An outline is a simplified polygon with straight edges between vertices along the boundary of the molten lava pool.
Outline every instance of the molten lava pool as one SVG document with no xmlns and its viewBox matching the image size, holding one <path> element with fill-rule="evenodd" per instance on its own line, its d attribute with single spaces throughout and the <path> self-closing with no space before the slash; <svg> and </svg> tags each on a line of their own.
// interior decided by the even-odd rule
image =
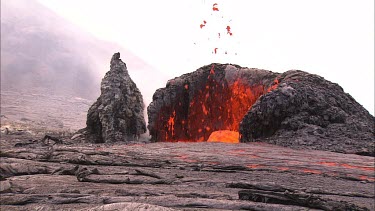
<svg viewBox="0 0 375 211">
<path fill-rule="evenodd" d="M 211 134 L 207 141 L 208 142 L 215 142 L 232 143 L 239 143 L 239 133 L 235 131 L 223 130 L 219 130 L 221 131 L 216 131 L 212 133 Z"/>
</svg>

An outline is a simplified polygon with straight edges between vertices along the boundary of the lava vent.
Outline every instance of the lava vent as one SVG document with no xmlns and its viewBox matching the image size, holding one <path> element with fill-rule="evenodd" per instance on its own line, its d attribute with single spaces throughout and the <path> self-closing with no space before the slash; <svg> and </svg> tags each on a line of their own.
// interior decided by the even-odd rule
<svg viewBox="0 0 375 211">
<path fill-rule="evenodd" d="M 169 80 L 165 88 L 157 90 L 153 97 L 153 102 L 148 106 L 149 128 L 152 141 L 167 142 L 187 141 L 196 142 L 225 142 L 232 143 L 245 142 L 265 142 L 287 147 L 324 150 L 374 156 L 374 124 L 375 118 L 337 84 L 326 80 L 323 77 L 298 70 L 290 70 L 280 74 L 264 70 L 244 68 L 236 65 L 226 64 L 212 64 L 203 67 L 191 73 Z"/>
<path fill-rule="evenodd" d="M 236 65 L 211 64 L 203 67 L 192 73 L 186 74 L 168 81 L 166 87 L 161 89 L 157 90 L 153 97 L 153 101 L 148 108 L 149 124 L 149 129 L 152 141 L 161 142 L 175 142 L 179 141 L 200 142 L 207 141 L 237 143 L 239 142 L 239 125 L 245 115 L 260 96 L 277 87 L 277 73 L 273 73 L 269 71 L 257 69 L 242 68 Z M 216 131 L 222 131 L 214 133 L 209 140 L 211 134 Z"/>
</svg>

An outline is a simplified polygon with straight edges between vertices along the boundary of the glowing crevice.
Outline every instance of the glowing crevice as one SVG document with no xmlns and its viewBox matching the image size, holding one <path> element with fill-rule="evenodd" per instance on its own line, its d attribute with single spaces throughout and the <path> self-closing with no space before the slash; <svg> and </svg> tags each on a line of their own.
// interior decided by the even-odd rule
<svg viewBox="0 0 375 211">
<path fill-rule="evenodd" d="M 189 83 L 184 84 L 178 92 L 175 102 L 171 105 L 163 107 L 160 111 L 156 127 L 158 131 L 156 141 L 174 142 L 185 141 L 196 142 L 202 142 L 206 141 L 213 142 L 239 143 L 239 125 L 243 118 L 260 96 L 269 92 L 277 88 L 278 84 L 277 78 L 272 85 L 266 87 L 262 84 L 250 85 L 240 79 L 229 82 L 225 81 L 217 80 L 218 75 L 220 71 L 215 69 L 213 64 L 200 84 L 191 88 Z"/>
</svg>

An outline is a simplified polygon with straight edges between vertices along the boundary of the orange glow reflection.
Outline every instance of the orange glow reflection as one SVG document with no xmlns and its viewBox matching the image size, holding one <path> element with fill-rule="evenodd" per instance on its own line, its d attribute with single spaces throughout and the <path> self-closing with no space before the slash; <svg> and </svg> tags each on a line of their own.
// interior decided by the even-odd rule
<svg viewBox="0 0 375 211">
<path fill-rule="evenodd" d="M 318 174 L 322 174 L 322 172 L 318 170 L 312 169 L 302 169 L 302 172 L 307 173 Z"/>
<path fill-rule="evenodd" d="M 207 142 L 214 142 L 231 143 L 239 143 L 239 133 L 235 131 L 224 130 L 220 130 L 212 133 L 211 134 L 208 139 Z"/>
</svg>

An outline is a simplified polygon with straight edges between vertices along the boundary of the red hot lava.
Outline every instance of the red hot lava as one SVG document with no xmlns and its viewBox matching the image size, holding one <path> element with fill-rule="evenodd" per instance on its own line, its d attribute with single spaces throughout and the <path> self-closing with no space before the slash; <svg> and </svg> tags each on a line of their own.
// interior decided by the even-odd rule
<svg viewBox="0 0 375 211">
<path fill-rule="evenodd" d="M 233 35 L 231 31 L 231 27 L 229 26 L 227 26 L 226 29 L 227 31 L 227 35 L 228 33 L 231 37 Z"/>
<path fill-rule="evenodd" d="M 239 143 L 239 133 L 235 131 L 225 130 L 220 130 L 218 131 L 212 132 L 207 141 L 208 142 L 217 142 L 234 143 Z"/>
<path fill-rule="evenodd" d="M 157 133 L 151 133 L 155 141 L 176 142 L 180 141 L 201 142 L 205 141 L 216 142 L 239 143 L 239 125 L 245 115 L 260 96 L 275 88 L 277 84 L 270 89 L 262 84 L 251 85 L 239 79 L 229 82 L 222 77 L 226 74 L 223 65 L 216 68 L 213 64 L 204 74 L 199 82 L 192 86 L 188 80 L 176 92 L 175 102 L 170 105 L 162 107 L 158 114 L 158 118 L 155 122 L 154 128 Z M 217 132 L 210 136 L 214 131 L 222 131 Z"/>
<path fill-rule="evenodd" d="M 202 29 L 205 25 L 206 27 L 206 23 L 207 23 L 204 19 L 203 24 L 200 24 L 200 28 Z"/>
<path fill-rule="evenodd" d="M 218 6 L 218 5 L 219 4 L 215 3 L 214 2 L 212 10 L 215 11 L 219 11 Z"/>
</svg>

